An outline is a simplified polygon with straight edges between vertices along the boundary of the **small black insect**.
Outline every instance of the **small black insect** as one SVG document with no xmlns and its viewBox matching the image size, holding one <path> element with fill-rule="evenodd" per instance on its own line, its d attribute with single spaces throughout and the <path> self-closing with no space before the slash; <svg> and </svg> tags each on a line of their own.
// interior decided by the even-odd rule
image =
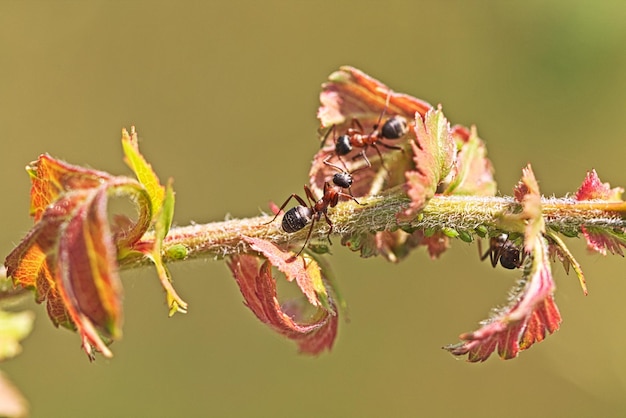
<svg viewBox="0 0 626 418">
<path fill-rule="evenodd" d="M 334 183 L 324 182 L 323 195 L 321 199 L 317 200 L 308 186 L 303 186 L 308 203 L 297 194 L 292 194 L 281 206 L 278 212 L 275 216 L 268 224 L 273 222 L 290 201 L 295 198 L 300 204 L 288 210 L 284 215 L 281 224 L 282 229 L 287 233 L 294 233 L 303 229 L 310 223 L 311 224 L 303 246 L 300 250 L 294 257 L 294 259 L 300 255 L 306 246 L 311 236 L 316 221 L 320 221 L 322 215 L 329 226 L 327 237 L 330 244 L 330 236 L 333 230 L 333 225 L 327 215 L 327 210 L 337 205 L 341 196 L 354 200 L 356 203 L 361 204 L 351 193 L 350 188 L 353 182 L 352 175 L 339 167 L 330 163 L 327 158 L 323 163 L 338 170 L 338 173 L 334 174 L 332 181 Z M 343 192 L 343 189 L 347 189 L 348 193 Z"/>
<path fill-rule="evenodd" d="M 409 129 L 407 120 L 403 117 L 397 115 L 389 118 L 380 126 L 388 105 L 391 94 L 389 92 L 385 106 L 379 117 L 377 123 L 373 125 L 372 131 L 367 134 L 358 119 L 353 119 L 350 127 L 345 134 L 335 138 L 335 154 L 340 158 L 347 155 L 355 148 L 361 148 L 361 152 L 354 157 L 357 158 L 363 158 L 368 167 L 371 167 L 371 163 L 367 157 L 366 152 L 369 147 L 373 147 L 381 159 L 381 163 L 384 166 L 382 155 L 379 146 L 389 149 L 402 150 L 401 147 L 384 142 L 384 140 L 395 140 L 400 139 L 408 133 Z M 324 138 L 323 144 L 330 132 L 335 132 L 334 126 L 328 132 Z"/>
<path fill-rule="evenodd" d="M 521 252 L 518 246 L 508 238 L 508 234 L 503 233 L 501 234 L 490 238 L 490 245 L 488 250 L 483 255 L 480 241 L 478 241 L 479 249 L 479 253 L 481 253 L 481 262 L 489 256 L 492 266 L 496 267 L 499 261 L 501 266 L 508 269 L 513 269 L 518 268 L 521 266 L 523 259 L 521 256 Z"/>
</svg>

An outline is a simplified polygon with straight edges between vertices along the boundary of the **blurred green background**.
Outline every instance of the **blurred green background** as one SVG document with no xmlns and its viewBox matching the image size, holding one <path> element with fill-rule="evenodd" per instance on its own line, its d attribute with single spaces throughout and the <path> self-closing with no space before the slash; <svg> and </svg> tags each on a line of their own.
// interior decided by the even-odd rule
<svg viewBox="0 0 626 418">
<path fill-rule="evenodd" d="M 394 88 L 442 106 L 452 123 L 476 124 L 490 151 L 501 193 L 508 194 L 529 161 L 546 196 L 576 191 L 587 170 L 596 168 L 602 180 L 625 186 L 626 6 L 624 2 L 544 1 L 517 2 L 329 1 L 199 2 L 26 2 L 0 1 L 0 194 L 3 198 L 1 254 L 6 255 L 32 225 L 28 215 L 29 181 L 23 167 L 44 152 L 73 163 L 127 175 L 119 140 L 121 128 L 136 124 L 144 153 L 162 178 L 174 177 L 177 194 L 176 224 L 182 225 L 258 215 L 270 200 L 279 202 L 306 182 L 310 159 L 318 147 L 316 111 L 321 82 L 342 64 L 354 65 Z M 361 417 L 462 416 L 624 416 L 626 409 L 625 307 L 626 263 L 623 258 L 588 255 L 582 242 L 569 240 L 585 271 L 591 295 L 584 298 L 575 277 L 556 267 L 557 299 L 564 321 L 559 332 L 509 362 L 493 357 L 482 365 L 456 360 L 439 347 L 457 341 L 458 333 L 473 330 L 493 307 L 503 303 L 518 274 L 480 262 L 475 246 L 459 242 L 438 261 L 430 261 L 422 249 L 397 266 L 378 259 L 361 259 L 335 243 L 331 262 L 350 306 L 350 323 L 343 322 L 333 352 L 314 358 L 297 355 L 295 345 L 272 333 L 243 306 L 241 294 L 223 262 L 199 261 L 172 265 L 177 290 L 190 304 L 189 314 L 168 319 L 162 290 L 152 269 L 125 272 L 125 337 L 112 346 L 115 358 L 88 364 L 77 335 L 52 327 L 42 305 L 24 304 L 38 313 L 35 332 L 25 341 L 23 354 L 1 366 L 29 398 L 33 417 L 328 416 Z"/>
</svg>

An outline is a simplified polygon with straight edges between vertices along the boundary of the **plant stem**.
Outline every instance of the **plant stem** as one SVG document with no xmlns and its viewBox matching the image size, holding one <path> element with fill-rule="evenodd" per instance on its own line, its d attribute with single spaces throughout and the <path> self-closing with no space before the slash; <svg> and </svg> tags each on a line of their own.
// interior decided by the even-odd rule
<svg viewBox="0 0 626 418">
<path fill-rule="evenodd" d="M 521 211 L 521 205 L 511 197 L 442 196 L 434 196 L 416 219 L 398 222 L 396 214 L 408 207 L 410 202 L 400 188 L 385 195 L 360 199 L 361 205 L 351 201 L 342 202 L 330 210 L 328 215 L 334 226 L 333 235 L 345 235 L 369 233 L 377 231 L 404 229 L 450 229 L 467 231 L 473 234 L 478 226 L 482 226 L 490 230 L 496 230 L 504 217 Z M 249 251 L 248 245 L 242 240 L 242 236 L 264 238 L 279 246 L 302 244 L 308 232 L 308 226 L 294 234 L 285 234 L 280 227 L 280 217 L 268 224 L 272 219 L 271 215 L 251 218 L 177 227 L 171 229 L 163 244 L 165 262 L 194 258 L 209 258 L 220 259 L 226 256 Z M 626 228 L 626 202 L 590 201 L 579 201 L 569 198 L 542 198 L 542 210 L 547 227 L 570 236 L 576 236 L 583 226 L 607 229 Z M 328 228 L 324 220 L 316 223 L 314 235 L 323 238 Z M 124 268 L 148 263 L 145 259 L 128 259 L 121 262 Z M 169 255 L 175 253 L 174 248 L 181 246 L 186 249 L 184 257 Z M 148 233 L 142 241 L 149 243 L 153 238 Z"/>
</svg>

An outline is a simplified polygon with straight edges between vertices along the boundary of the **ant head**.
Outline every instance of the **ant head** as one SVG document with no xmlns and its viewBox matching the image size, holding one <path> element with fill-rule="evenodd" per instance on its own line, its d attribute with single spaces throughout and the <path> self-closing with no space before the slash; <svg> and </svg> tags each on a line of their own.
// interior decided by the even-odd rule
<svg viewBox="0 0 626 418">
<path fill-rule="evenodd" d="M 343 155 L 347 155 L 351 150 L 352 152 L 352 146 L 350 142 L 350 137 L 347 135 L 342 135 L 337 138 L 335 145 L 335 153 L 338 155 L 342 156 Z"/>
<path fill-rule="evenodd" d="M 339 172 L 334 174 L 333 179 L 333 183 L 337 186 L 341 188 L 346 189 L 350 188 L 353 182 L 353 179 L 351 174 L 346 172 Z"/>
<path fill-rule="evenodd" d="M 397 139 L 401 138 L 408 133 L 409 128 L 406 119 L 400 116 L 395 116 L 388 119 L 383 125 L 381 129 L 381 134 L 383 138 L 390 139 Z"/>
</svg>

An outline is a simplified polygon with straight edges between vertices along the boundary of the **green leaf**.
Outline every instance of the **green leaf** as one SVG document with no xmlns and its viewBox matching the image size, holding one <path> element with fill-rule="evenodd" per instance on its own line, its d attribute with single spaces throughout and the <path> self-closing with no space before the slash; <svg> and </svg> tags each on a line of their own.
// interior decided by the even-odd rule
<svg viewBox="0 0 626 418">
<path fill-rule="evenodd" d="M 165 193 L 164 188 L 160 183 L 158 178 L 151 166 L 144 158 L 139 151 L 138 145 L 137 134 L 134 127 L 131 127 L 130 135 L 125 128 L 122 132 L 122 145 L 125 156 L 125 161 L 135 174 L 140 183 L 145 187 L 150 197 L 153 208 L 161 208 Z"/>
</svg>

